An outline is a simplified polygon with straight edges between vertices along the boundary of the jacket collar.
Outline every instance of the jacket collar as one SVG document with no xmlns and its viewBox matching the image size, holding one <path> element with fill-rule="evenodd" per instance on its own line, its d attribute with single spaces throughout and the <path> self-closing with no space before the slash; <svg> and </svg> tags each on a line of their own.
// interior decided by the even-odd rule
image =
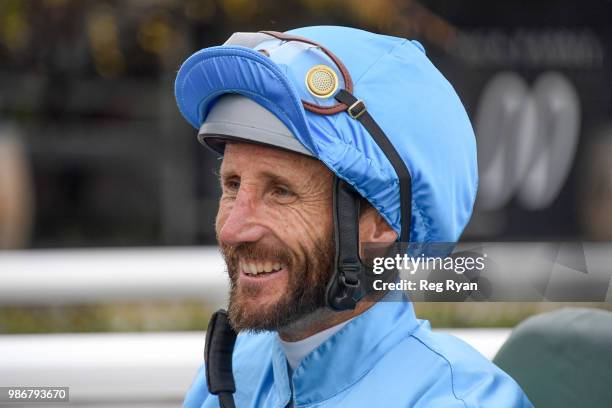
<svg viewBox="0 0 612 408">
<path fill-rule="evenodd" d="M 393 298 L 397 295 L 391 294 L 377 303 L 360 315 L 355 318 L 339 331 L 306 356 L 293 373 L 292 378 L 296 406 L 317 403 L 328 399 L 356 382 L 371 369 L 390 349 L 416 329 L 418 325 L 411 302 L 405 298 Z M 291 394 L 291 385 L 288 380 L 287 363 L 277 336 L 275 336 L 272 362 L 276 395 L 279 400 L 287 400 Z"/>
</svg>

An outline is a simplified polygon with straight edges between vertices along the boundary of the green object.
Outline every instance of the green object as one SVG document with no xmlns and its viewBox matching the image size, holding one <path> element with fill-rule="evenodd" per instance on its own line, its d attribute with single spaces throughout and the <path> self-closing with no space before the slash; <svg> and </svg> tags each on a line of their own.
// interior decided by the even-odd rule
<svg viewBox="0 0 612 408">
<path fill-rule="evenodd" d="M 521 386 L 536 408 L 561 408 L 565 407 L 596 408 L 612 408 L 612 312 L 582 308 L 570 308 L 534 316 L 519 324 L 494 358 L 494 362 L 516 380 Z"/>
</svg>

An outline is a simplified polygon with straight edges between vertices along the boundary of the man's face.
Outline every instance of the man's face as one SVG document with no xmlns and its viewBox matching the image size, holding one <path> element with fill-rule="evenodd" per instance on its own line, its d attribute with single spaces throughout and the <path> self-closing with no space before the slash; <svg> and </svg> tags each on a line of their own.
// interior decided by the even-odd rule
<svg viewBox="0 0 612 408">
<path fill-rule="evenodd" d="M 216 220 L 217 237 L 226 261 L 231 284 L 229 312 L 231 322 L 236 330 L 278 330 L 325 305 L 325 288 L 330 276 L 334 253 L 332 225 L 332 174 L 317 160 L 295 153 L 248 143 L 227 143 L 220 173 L 222 195 Z"/>
</svg>

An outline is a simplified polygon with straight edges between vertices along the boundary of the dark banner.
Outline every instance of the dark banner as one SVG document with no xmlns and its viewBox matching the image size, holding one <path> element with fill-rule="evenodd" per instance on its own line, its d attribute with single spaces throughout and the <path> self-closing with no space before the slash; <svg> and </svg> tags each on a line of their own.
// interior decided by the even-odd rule
<svg viewBox="0 0 612 408">
<path fill-rule="evenodd" d="M 610 248 L 606 245 L 592 243 L 562 242 L 533 242 L 529 243 L 464 243 L 456 245 L 445 243 L 407 244 L 403 243 L 393 245 L 365 244 L 364 262 L 368 265 L 368 289 L 377 292 L 403 292 L 413 301 L 453 302 L 472 301 L 517 301 L 534 302 L 543 301 L 566 302 L 612 302 L 612 269 L 606 261 Z M 395 300 L 398 296 L 389 296 Z"/>
</svg>

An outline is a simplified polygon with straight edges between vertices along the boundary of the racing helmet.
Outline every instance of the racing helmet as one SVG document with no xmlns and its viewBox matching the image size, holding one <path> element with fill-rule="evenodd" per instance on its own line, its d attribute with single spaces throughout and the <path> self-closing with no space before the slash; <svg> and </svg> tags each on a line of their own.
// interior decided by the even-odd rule
<svg viewBox="0 0 612 408">
<path fill-rule="evenodd" d="M 180 67 L 175 84 L 175 96 L 180 111 L 187 121 L 198 130 L 198 139 L 219 154 L 223 154 L 224 143 L 229 140 L 241 140 L 269 145 L 311 156 L 323 162 L 335 175 L 334 198 L 334 216 L 336 247 L 336 269 L 328 285 L 327 302 L 332 309 L 341 310 L 353 308 L 366 292 L 363 276 L 364 268 L 359 258 L 358 217 L 358 197 L 363 197 L 373 206 L 397 233 L 399 242 L 448 243 L 456 242 L 470 218 L 477 190 L 477 170 L 475 137 L 467 114 L 455 90 L 427 57 L 423 46 L 418 42 L 346 27 L 318 26 L 301 28 L 283 33 L 268 31 L 253 33 L 235 33 L 222 45 L 203 49 L 190 56 Z"/>
</svg>

